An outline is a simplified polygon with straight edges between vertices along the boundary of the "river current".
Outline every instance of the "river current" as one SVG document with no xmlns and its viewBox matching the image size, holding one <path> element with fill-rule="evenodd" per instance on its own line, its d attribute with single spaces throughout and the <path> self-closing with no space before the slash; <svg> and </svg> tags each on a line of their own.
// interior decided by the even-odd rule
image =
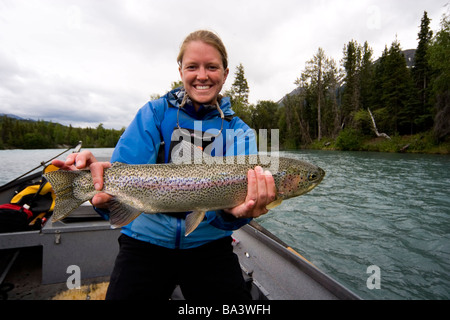
<svg viewBox="0 0 450 320">
<path fill-rule="evenodd" d="M 320 269 L 365 299 L 450 299 L 450 156 L 426 155 L 302 150 L 289 152 L 280 152 L 281 156 L 297 158 L 318 165 L 327 172 L 323 182 L 308 194 L 287 201 L 256 220 L 262 225 L 291 246 Z M 0 150 L 0 186 L 39 165 L 40 161 L 46 161 L 63 150 Z M 113 149 L 94 149 L 94 154 L 103 157 L 109 157 Z M 66 158 L 67 153 L 59 158 Z"/>
</svg>

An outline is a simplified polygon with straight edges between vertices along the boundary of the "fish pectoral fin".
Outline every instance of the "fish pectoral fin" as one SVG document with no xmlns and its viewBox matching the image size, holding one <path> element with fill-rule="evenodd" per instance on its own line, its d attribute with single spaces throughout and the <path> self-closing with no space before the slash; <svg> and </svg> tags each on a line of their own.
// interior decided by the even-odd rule
<svg viewBox="0 0 450 320">
<path fill-rule="evenodd" d="M 115 199 L 114 199 L 109 202 L 110 218 L 110 223 L 112 228 L 116 228 L 124 226 L 128 224 L 138 217 L 142 212 L 131 206 L 121 202 Z"/>
<path fill-rule="evenodd" d="M 278 199 L 268 204 L 266 207 L 267 210 L 270 210 L 278 206 L 282 203 L 282 199 L 280 199 L 282 198 Z"/>
<path fill-rule="evenodd" d="M 197 227 L 203 220 L 205 216 L 205 211 L 193 211 L 193 212 L 187 215 L 185 221 L 185 236 L 187 236 L 194 231 Z"/>
</svg>

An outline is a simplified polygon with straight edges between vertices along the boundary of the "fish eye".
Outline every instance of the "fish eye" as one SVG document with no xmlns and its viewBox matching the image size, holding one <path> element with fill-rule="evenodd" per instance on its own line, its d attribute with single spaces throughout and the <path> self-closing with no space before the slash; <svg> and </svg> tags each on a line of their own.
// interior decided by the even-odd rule
<svg viewBox="0 0 450 320">
<path fill-rule="evenodd" d="M 315 173 L 310 173 L 308 179 L 309 181 L 313 181 L 317 179 L 317 174 Z"/>
</svg>

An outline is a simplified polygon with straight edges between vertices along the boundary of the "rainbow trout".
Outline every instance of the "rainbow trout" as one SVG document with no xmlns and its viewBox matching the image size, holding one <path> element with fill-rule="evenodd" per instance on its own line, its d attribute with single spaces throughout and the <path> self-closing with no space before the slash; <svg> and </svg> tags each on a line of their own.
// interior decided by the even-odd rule
<svg viewBox="0 0 450 320">
<path fill-rule="evenodd" d="M 110 207 L 110 222 L 113 227 L 120 227 L 129 223 L 142 213 L 158 213 L 191 212 L 186 217 L 186 235 L 192 232 L 204 218 L 206 211 L 232 208 L 244 202 L 247 192 L 247 171 L 260 164 L 263 168 L 269 167 L 259 162 L 259 156 L 224 157 L 223 164 L 212 163 L 192 164 L 163 164 L 129 165 L 115 162 L 110 168 L 104 170 L 104 186 L 102 191 L 113 196 Z M 49 181 L 56 195 L 54 212 L 52 220 L 57 221 L 63 219 L 84 202 L 91 199 L 97 192 L 94 188 L 91 173 L 87 170 L 69 171 L 59 170 L 44 174 L 45 178 Z M 289 158 L 277 157 L 277 170 L 271 168 L 277 191 L 276 200 L 266 207 L 270 209 L 280 204 L 283 200 L 304 194 L 310 191 L 321 182 L 325 174 L 322 169 L 306 162 Z"/>
</svg>

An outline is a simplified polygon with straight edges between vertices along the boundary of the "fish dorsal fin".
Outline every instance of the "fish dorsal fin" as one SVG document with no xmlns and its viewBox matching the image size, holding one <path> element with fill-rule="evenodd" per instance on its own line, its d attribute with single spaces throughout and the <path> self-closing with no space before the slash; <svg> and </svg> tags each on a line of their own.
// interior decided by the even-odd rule
<svg viewBox="0 0 450 320">
<path fill-rule="evenodd" d="M 185 140 L 181 140 L 173 149 L 171 153 L 171 159 L 174 164 L 193 164 L 193 163 L 197 164 L 208 163 L 209 160 L 213 158 L 202 150 L 201 148 Z"/>
</svg>

